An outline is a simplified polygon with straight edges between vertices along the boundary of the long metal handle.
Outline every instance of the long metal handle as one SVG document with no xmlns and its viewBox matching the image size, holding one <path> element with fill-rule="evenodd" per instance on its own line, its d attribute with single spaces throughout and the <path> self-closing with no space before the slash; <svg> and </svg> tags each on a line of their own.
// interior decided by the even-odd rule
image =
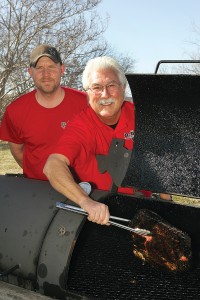
<svg viewBox="0 0 200 300">
<path fill-rule="evenodd" d="M 136 228 L 132 228 L 109 220 L 109 222 L 110 224 L 126 230 L 136 233 L 140 235 L 145 235 L 143 236 L 151 235 L 151 232 L 145 229 Z M 56 202 L 56 207 L 62 209 L 78 213 L 83 215 L 88 216 L 88 213 L 82 209 L 78 207 L 66 204 L 62 202 Z M 117 217 L 113 216 L 110 216 L 110 219 L 116 220 L 128 223 L 132 220 Z"/>
<path fill-rule="evenodd" d="M 74 206 L 66 204 L 62 202 L 57 202 L 56 205 L 57 208 L 59 208 L 71 211 L 76 212 L 80 214 L 88 216 L 86 215 L 88 215 L 86 211 L 85 211 L 81 208 Z M 110 216 L 110 219 L 117 220 L 123 222 L 129 223 L 131 221 L 128 219 L 126 219 L 114 216 Z"/>
</svg>

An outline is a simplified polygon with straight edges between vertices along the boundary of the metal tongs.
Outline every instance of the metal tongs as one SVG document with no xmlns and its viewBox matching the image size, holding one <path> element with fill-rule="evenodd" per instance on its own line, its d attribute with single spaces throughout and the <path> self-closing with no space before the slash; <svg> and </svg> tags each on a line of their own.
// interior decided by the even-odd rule
<svg viewBox="0 0 200 300">
<path fill-rule="evenodd" d="M 146 236 L 152 235 L 150 234 L 152 233 L 148 230 L 139 228 L 132 228 L 128 226 L 125 226 L 119 223 L 115 222 L 109 220 L 109 224 L 116 226 L 121 228 L 135 233 L 139 235 Z M 78 207 L 66 204 L 62 202 L 56 202 L 56 207 L 61 209 L 66 210 L 80 214 L 87 216 L 88 216 L 88 213 L 82 209 Z M 130 223 L 131 221 L 131 220 L 118 217 L 114 216 L 110 216 L 110 219 L 119 221 L 127 223 Z"/>
</svg>

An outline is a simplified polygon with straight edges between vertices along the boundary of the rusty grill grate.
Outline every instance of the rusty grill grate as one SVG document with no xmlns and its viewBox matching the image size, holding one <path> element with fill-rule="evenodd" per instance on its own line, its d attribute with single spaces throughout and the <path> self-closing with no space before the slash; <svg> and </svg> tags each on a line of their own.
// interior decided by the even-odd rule
<svg viewBox="0 0 200 300">
<path fill-rule="evenodd" d="M 101 226 L 94 224 L 90 222 L 86 222 L 77 242 L 70 265 L 69 272 L 69 278 L 67 284 L 67 289 L 89 297 L 92 299 L 107 300 L 118 299 L 132 299 L 137 300 L 160 299 L 181 300 L 185 299 L 190 300 L 196 300 L 200 299 L 200 265 L 198 262 L 191 270 L 176 274 L 168 273 L 158 270 L 139 260 L 133 255 L 132 250 L 133 242 L 130 233 L 118 228 Z M 124 206 L 118 203 L 118 209 L 124 212 Z M 197 256 L 197 263 L 199 259 Z M 116 207 L 116 203 L 113 207 Z"/>
<path fill-rule="evenodd" d="M 181 300 L 185 299 L 198 300 L 200 297 L 200 265 L 191 271 L 174 275 L 170 273 L 168 274 L 152 268 L 152 267 L 136 259 L 132 253 L 132 240 L 125 234 L 119 233 L 120 229 L 110 228 L 105 228 L 92 224 L 88 222 L 83 230 L 79 238 L 71 261 L 69 274 L 68 289 L 75 292 L 85 295 L 94 299 L 132 299 L 136 300 L 147 299 L 171 299 Z"/>
</svg>

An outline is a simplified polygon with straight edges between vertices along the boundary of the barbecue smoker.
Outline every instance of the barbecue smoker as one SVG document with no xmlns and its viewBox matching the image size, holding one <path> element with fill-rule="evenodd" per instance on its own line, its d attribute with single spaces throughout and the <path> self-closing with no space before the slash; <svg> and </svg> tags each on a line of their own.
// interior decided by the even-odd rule
<svg viewBox="0 0 200 300">
<path fill-rule="evenodd" d="M 132 219 L 138 211 L 145 208 L 158 214 L 173 226 L 188 234 L 191 238 L 192 258 L 192 267 L 183 272 L 167 272 L 155 267 L 148 263 L 137 258 L 133 253 L 133 240 L 131 232 L 112 226 L 101 226 L 88 221 L 86 217 L 73 212 L 60 209 L 56 207 L 56 202 L 64 202 L 68 204 L 72 204 L 61 195 L 53 190 L 49 183 L 15 176 L 0 176 L 0 262 L 1 280 L 17 288 L 21 287 L 27 290 L 34 291 L 36 295 L 44 295 L 58 299 L 123 299 L 147 299 L 196 300 L 200 299 L 200 150 L 200 76 L 193 75 L 139 74 L 128 74 L 127 77 L 131 90 L 136 109 L 136 122 L 135 145 L 133 152 L 129 153 L 118 140 L 113 140 L 108 157 L 98 157 L 99 167 L 103 166 L 112 174 L 113 182 L 110 192 L 96 190 L 92 191 L 91 196 L 95 200 L 104 202 L 109 206 L 111 214 L 118 217 Z M 158 197 L 145 198 L 138 192 L 134 196 L 116 193 L 118 185 L 135 187 L 152 191 L 156 194 L 161 193 L 189 196 L 191 201 L 184 197 L 185 201 L 179 202 L 162 200 Z"/>
</svg>

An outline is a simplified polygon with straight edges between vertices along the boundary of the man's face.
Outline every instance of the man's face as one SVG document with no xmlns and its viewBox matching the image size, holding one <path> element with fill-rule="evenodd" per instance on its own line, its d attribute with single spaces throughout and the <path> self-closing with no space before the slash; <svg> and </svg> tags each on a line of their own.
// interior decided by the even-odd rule
<svg viewBox="0 0 200 300">
<path fill-rule="evenodd" d="M 119 119 L 121 111 L 121 107 L 123 103 L 124 99 L 125 87 L 120 84 L 118 77 L 112 69 L 105 69 L 107 70 L 97 71 L 91 72 L 89 79 L 89 88 L 87 92 L 89 99 L 89 103 L 92 108 L 96 113 L 99 118 L 107 125 L 112 125 L 117 123 Z"/>
<path fill-rule="evenodd" d="M 62 74 L 63 76 L 64 70 L 64 65 L 57 64 L 52 61 L 49 57 L 44 56 L 39 59 L 35 68 L 32 67 L 28 70 L 31 77 L 32 77 L 35 84 L 36 88 L 42 92 L 47 93 L 51 93 L 55 91 L 59 86 L 60 84 Z"/>
</svg>

